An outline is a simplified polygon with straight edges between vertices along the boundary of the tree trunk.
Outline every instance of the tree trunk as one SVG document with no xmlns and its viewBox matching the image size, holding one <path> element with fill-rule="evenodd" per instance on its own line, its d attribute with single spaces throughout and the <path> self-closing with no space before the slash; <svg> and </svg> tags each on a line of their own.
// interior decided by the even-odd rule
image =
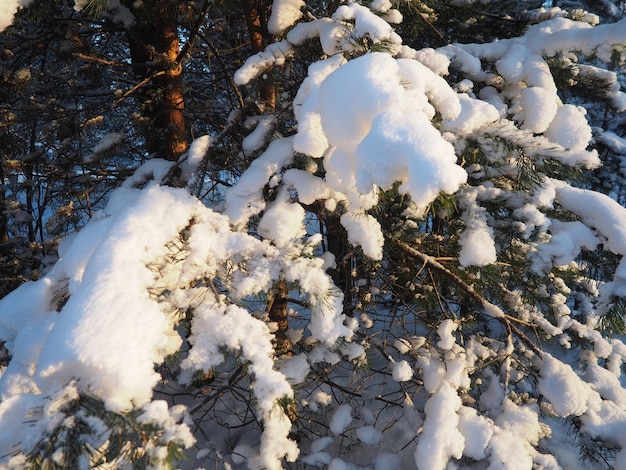
<svg viewBox="0 0 626 470">
<path fill-rule="evenodd" d="M 267 30 L 267 7 L 262 0 L 243 0 L 243 6 L 250 40 L 253 52 L 257 53 L 263 50 L 267 44 L 271 42 L 271 38 Z M 275 88 L 272 73 L 269 71 L 259 79 L 259 97 L 261 102 L 264 106 L 266 112 L 270 113 L 274 112 L 276 104 Z"/>
<path fill-rule="evenodd" d="M 352 257 L 347 232 L 340 222 L 340 217 L 335 214 L 328 214 L 323 218 L 327 247 L 329 252 L 333 254 L 335 258 L 336 268 L 328 270 L 335 284 L 344 293 L 343 306 L 344 314 L 351 316 L 353 308 L 352 301 Z"/>
<path fill-rule="evenodd" d="M 180 156 L 188 150 L 184 109 L 184 98 L 182 76 L 182 66 L 178 58 L 180 47 L 176 7 L 169 2 L 160 2 L 154 9 L 144 13 L 142 17 L 138 17 L 137 24 L 127 32 L 127 36 L 132 60 L 138 80 L 149 80 L 149 84 L 141 88 L 139 95 L 143 116 L 148 122 L 144 129 L 148 153 L 172 161 L 177 161 Z"/>
<path fill-rule="evenodd" d="M 276 345 L 275 349 L 278 355 L 283 355 L 290 352 L 292 345 L 286 334 L 288 329 L 288 289 L 285 281 L 281 279 L 274 288 L 268 307 L 269 311 L 269 321 L 277 324 L 277 330 L 275 334 L 276 341 Z"/>
<path fill-rule="evenodd" d="M 0 253 L 0 257 L 5 256 L 8 252 L 9 233 L 8 230 L 8 218 L 5 209 L 6 197 L 5 186 L 4 184 L 0 186 Z M 4 164 L 3 160 L 0 160 L 0 181 L 4 182 L 5 180 Z"/>
<path fill-rule="evenodd" d="M 182 64 L 177 60 L 180 49 L 176 16 L 172 14 L 162 15 L 157 24 L 158 35 L 157 42 L 157 52 L 162 52 L 165 59 L 164 68 L 166 74 L 157 78 L 157 83 L 163 94 L 160 110 L 157 114 L 156 128 L 165 129 L 164 140 L 163 157 L 169 160 L 177 161 L 180 156 L 187 151 L 187 144 L 184 111 L 184 100 L 182 78 Z"/>
</svg>

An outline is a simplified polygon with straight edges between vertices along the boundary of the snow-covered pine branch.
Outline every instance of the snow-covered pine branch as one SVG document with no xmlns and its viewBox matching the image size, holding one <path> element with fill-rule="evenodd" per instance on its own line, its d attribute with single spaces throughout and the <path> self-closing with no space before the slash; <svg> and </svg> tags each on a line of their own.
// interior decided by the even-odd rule
<svg viewBox="0 0 626 470">
<path fill-rule="evenodd" d="M 625 64 L 626 20 L 598 25 L 594 15 L 542 9 L 523 16 L 535 23 L 521 37 L 420 49 L 403 44 L 401 8 L 388 1 L 349 2 L 316 19 L 317 5 L 291 0 L 275 0 L 266 28 L 278 39 L 245 61 L 233 78 L 243 88 L 273 72 L 283 105 L 274 115 L 245 116 L 254 106 L 235 111 L 223 133 L 198 138 L 180 163 L 149 159 L 109 196 L 108 204 L 82 229 L 61 242 L 58 262 L 44 275 L 0 300 L 0 466 L 76 468 L 149 467 L 278 469 L 292 465 L 347 469 L 546 468 L 626 468 L 626 393 L 623 386 L 625 291 L 626 211 L 621 203 L 594 188 L 590 172 L 602 165 L 597 141 L 620 153 L 623 126 L 597 121 L 596 98 L 621 117 L 625 109 L 623 72 L 608 70 L 609 64 Z M 557 60 L 575 76 L 595 77 L 609 86 L 603 94 L 582 97 L 566 94 L 553 74 Z M 132 25 L 130 9 L 116 1 L 98 3 L 112 21 Z M 279 291 L 286 322 L 281 326 L 270 319 Z M 223 201 L 200 200 L 203 184 L 218 188 Z M 435 29 L 436 12 L 421 3 L 420 18 Z M 108 138 L 92 151 L 98 155 L 123 140 Z M 228 155 L 221 166 L 207 157 L 217 149 Z M 246 133 L 240 139 L 226 138 L 226 131 Z"/>
</svg>

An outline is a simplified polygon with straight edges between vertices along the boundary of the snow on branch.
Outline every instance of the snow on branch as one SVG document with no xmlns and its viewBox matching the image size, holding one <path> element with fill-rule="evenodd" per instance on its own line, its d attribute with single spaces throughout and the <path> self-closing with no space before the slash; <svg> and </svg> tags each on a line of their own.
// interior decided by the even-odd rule
<svg viewBox="0 0 626 470">
<path fill-rule="evenodd" d="M 261 440 L 260 467 L 278 469 L 282 458 L 294 460 L 298 454 L 297 445 L 287 437 L 291 424 L 278 402 L 293 395 L 290 382 L 274 365 L 273 336 L 265 323 L 251 315 L 250 311 L 235 304 L 261 292 L 268 292 L 281 277 L 300 287 L 311 303 L 310 332 L 316 340 L 331 348 L 339 341 L 349 341 L 353 333 L 343 322 L 341 294 L 336 293 L 320 259 L 301 257 L 301 251 L 312 249 L 305 244 L 280 249 L 249 235 L 231 231 L 228 217 L 213 212 L 183 190 L 149 184 L 144 190 L 126 185 L 115 192 L 106 210 L 61 247 L 61 259 L 45 277 L 20 289 L 0 302 L 0 330 L 5 345 L 12 355 L 11 365 L 0 377 L 0 394 L 4 397 L 25 397 L 74 380 L 80 391 L 99 398 L 107 409 L 119 414 L 151 403 L 154 388 L 163 378 L 154 368 L 181 348 L 182 339 L 175 329 L 178 316 L 171 313 L 192 310 L 194 314 L 189 341 L 194 346 L 182 363 L 181 382 L 188 382 L 196 370 L 209 370 L 224 361 L 221 347 L 240 352 L 255 378 L 253 389 L 264 428 Z M 56 306 L 53 300 L 59 287 L 67 286 L 66 302 Z M 230 295 L 217 294 L 213 278 L 218 278 Z M 21 305 L 20 298 L 26 292 L 34 293 L 28 305 Z M 19 332 L 26 320 L 33 335 L 23 336 Z M 185 243 L 179 237 L 187 231 Z"/>
</svg>

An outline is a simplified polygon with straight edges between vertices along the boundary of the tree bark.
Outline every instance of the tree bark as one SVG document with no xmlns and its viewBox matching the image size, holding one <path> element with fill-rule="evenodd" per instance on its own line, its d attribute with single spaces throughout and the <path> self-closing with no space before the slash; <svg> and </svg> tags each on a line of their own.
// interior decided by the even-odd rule
<svg viewBox="0 0 626 470">
<path fill-rule="evenodd" d="M 283 355 L 290 352 L 292 345 L 286 334 L 288 329 L 288 289 L 285 281 L 281 279 L 274 288 L 268 307 L 269 311 L 269 321 L 277 324 L 277 330 L 275 334 L 276 341 L 276 345 L 275 349 L 278 355 Z"/>
<path fill-rule="evenodd" d="M 250 40 L 253 52 L 257 53 L 261 51 L 271 42 L 271 38 L 267 30 L 267 7 L 262 0 L 242 0 L 244 12 Z M 259 96 L 260 100 L 264 106 L 266 112 L 270 113 L 274 112 L 276 105 L 276 99 L 274 81 L 271 72 L 268 72 L 259 78 Z"/>
<path fill-rule="evenodd" d="M 187 145 L 184 109 L 184 99 L 182 77 L 182 64 L 177 61 L 180 48 L 178 33 L 178 26 L 175 14 L 163 14 L 157 23 L 158 36 L 157 41 L 157 52 L 162 52 L 165 59 L 164 68 L 166 74 L 157 78 L 157 83 L 163 91 L 163 95 L 156 121 L 156 127 L 165 130 L 164 136 L 165 140 L 162 153 L 165 159 L 177 161 L 180 156 L 187 151 Z"/>
<path fill-rule="evenodd" d="M 150 83 L 141 89 L 138 95 L 141 102 L 142 112 L 148 123 L 144 128 L 144 132 L 148 153 L 175 162 L 188 149 L 184 108 L 184 93 L 182 77 L 182 65 L 178 58 L 180 51 L 176 6 L 169 1 L 158 2 L 155 8 L 141 15 L 137 12 L 138 20 L 136 25 L 127 32 L 128 43 L 137 79 L 150 78 Z"/>
<path fill-rule="evenodd" d="M 343 293 L 343 313 L 352 317 L 353 304 L 352 303 L 352 260 L 350 246 L 346 229 L 341 225 L 339 216 L 335 214 L 326 214 L 323 218 L 323 222 L 325 226 L 325 232 L 328 251 L 334 255 L 335 259 L 336 267 L 328 270 L 335 284 Z"/>
<path fill-rule="evenodd" d="M 5 190 L 5 186 L 4 184 L 0 186 L 0 208 L 2 209 L 0 212 L 0 257 L 5 256 L 7 253 L 9 239 L 8 224 L 8 218 L 5 209 L 6 194 Z M 5 181 L 4 163 L 3 160 L 0 160 L 0 181 Z"/>
</svg>

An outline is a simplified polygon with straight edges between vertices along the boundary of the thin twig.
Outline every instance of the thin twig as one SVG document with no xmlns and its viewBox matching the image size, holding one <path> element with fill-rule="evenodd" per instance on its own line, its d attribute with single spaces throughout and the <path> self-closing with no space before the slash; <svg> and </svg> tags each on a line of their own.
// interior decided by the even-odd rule
<svg viewBox="0 0 626 470">
<path fill-rule="evenodd" d="M 111 105 L 111 108 L 115 107 L 127 97 L 136 91 L 143 86 L 151 81 L 155 78 L 159 76 L 165 75 L 166 71 L 159 71 L 145 78 L 139 82 L 131 88 L 125 92 L 124 92 L 122 96 Z"/>
<path fill-rule="evenodd" d="M 433 24 L 425 15 L 418 11 L 417 17 L 424 22 L 429 29 L 434 33 L 441 42 L 444 45 L 448 43 L 448 42 L 444 36 Z"/>
<path fill-rule="evenodd" d="M 113 61 L 90 55 L 78 52 L 79 53 L 73 53 L 72 55 L 77 58 L 80 59 L 98 63 L 109 66 L 118 67 L 127 67 L 131 64 Z"/>
<path fill-rule="evenodd" d="M 176 65 L 180 65 L 192 47 L 196 37 L 199 33 L 200 29 L 204 24 L 206 20 L 206 16 L 210 5 L 210 0 L 205 0 L 195 24 L 190 32 L 187 40 L 181 49 L 175 60 Z"/>
<path fill-rule="evenodd" d="M 204 179 L 204 175 L 208 169 L 209 162 L 210 158 L 211 148 L 217 145 L 239 125 L 249 114 L 255 106 L 253 102 L 239 109 L 238 111 L 225 128 L 212 140 L 210 145 L 202 159 L 198 167 L 196 185 L 196 189 L 190 188 L 192 194 L 194 194 L 198 197 L 200 197 L 202 190 L 202 184 Z"/>
<path fill-rule="evenodd" d="M 211 52 L 217 61 L 219 66 L 227 80 L 237 99 L 240 108 L 244 108 L 244 101 L 241 93 L 221 58 L 220 53 L 208 38 L 201 36 L 205 41 Z"/>
</svg>

